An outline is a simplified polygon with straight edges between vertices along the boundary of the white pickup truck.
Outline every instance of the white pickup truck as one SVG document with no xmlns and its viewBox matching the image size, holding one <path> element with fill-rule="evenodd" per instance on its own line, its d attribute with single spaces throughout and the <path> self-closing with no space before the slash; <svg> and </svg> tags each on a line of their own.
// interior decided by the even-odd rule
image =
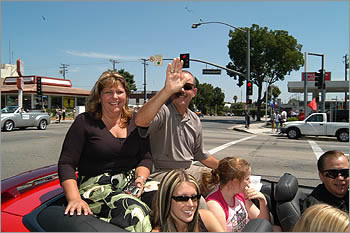
<svg viewBox="0 0 350 233">
<path fill-rule="evenodd" d="M 281 133 L 286 133 L 289 139 L 294 139 L 298 138 L 302 136 L 326 136 L 337 137 L 338 140 L 342 142 L 349 142 L 349 126 L 350 126 L 349 122 L 327 122 L 327 113 L 313 113 L 304 120 L 302 121 L 296 121 L 288 122 L 284 123 L 281 129 Z"/>
<path fill-rule="evenodd" d="M 5 131 L 12 131 L 14 127 L 15 128 L 17 128 L 36 127 L 41 130 L 45 130 L 50 123 L 50 117 L 48 113 L 40 111 L 41 110 L 25 111 L 20 108 L 21 107 L 15 106 L 9 106 L 2 109 L 1 110 L 1 129 Z"/>
</svg>

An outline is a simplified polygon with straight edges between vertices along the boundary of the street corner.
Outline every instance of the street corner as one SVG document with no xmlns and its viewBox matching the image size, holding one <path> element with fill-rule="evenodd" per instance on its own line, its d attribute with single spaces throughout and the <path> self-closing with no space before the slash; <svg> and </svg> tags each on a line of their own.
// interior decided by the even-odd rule
<svg viewBox="0 0 350 233">
<path fill-rule="evenodd" d="M 233 127 L 232 130 L 239 131 L 239 132 L 243 132 L 251 134 L 256 134 L 252 132 L 251 131 L 249 128 L 245 128 L 244 126 L 240 126 L 238 127 Z"/>
</svg>

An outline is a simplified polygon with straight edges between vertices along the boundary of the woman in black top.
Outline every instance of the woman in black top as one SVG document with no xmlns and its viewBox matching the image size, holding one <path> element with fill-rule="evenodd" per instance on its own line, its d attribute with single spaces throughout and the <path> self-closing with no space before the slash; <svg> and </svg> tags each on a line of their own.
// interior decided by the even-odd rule
<svg viewBox="0 0 350 233">
<path fill-rule="evenodd" d="M 154 198 L 152 209 L 152 216 L 153 232 L 223 232 L 224 230 L 215 217 L 208 209 L 199 209 L 199 203 L 201 195 L 198 183 L 192 175 L 188 174 L 183 170 L 178 169 L 169 172 L 163 177 L 160 183 L 156 194 Z"/>
<path fill-rule="evenodd" d="M 93 214 L 102 219 L 120 226 L 128 230 L 135 230 L 138 226 L 139 230 L 146 231 L 151 229 L 150 222 L 143 218 L 149 214 L 149 208 L 136 198 L 126 195 L 124 191 L 128 186 L 133 185 L 140 189 L 132 194 L 140 198 L 145 182 L 149 176 L 152 165 L 152 160 L 150 152 L 149 140 L 140 137 L 134 121 L 135 115 L 128 107 L 128 99 L 129 91 L 125 80 L 119 73 L 107 71 L 103 73 L 96 82 L 91 92 L 87 105 L 87 112 L 80 114 L 73 123 L 66 135 L 58 163 L 58 172 L 60 181 L 65 193 L 68 204 L 64 214 L 74 215 L 75 211 L 79 215 Z M 138 217 L 140 221 L 131 223 L 133 216 L 129 216 L 130 224 L 126 224 L 119 207 L 128 208 L 134 204 L 139 205 L 144 216 Z M 128 199 L 128 205 L 123 205 L 122 199 Z M 78 179 L 76 179 L 76 169 L 78 173 Z"/>
</svg>

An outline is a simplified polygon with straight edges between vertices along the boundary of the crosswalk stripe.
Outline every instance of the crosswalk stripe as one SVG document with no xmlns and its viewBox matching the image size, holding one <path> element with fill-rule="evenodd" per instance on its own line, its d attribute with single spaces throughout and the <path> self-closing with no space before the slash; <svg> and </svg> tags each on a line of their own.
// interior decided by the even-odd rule
<svg viewBox="0 0 350 233">
<path fill-rule="evenodd" d="M 319 159 L 319 158 L 324 152 L 316 142 L 311 140 L 308 140 L 308 142 L 310 145 L 315 155 L 317 160 Z M 347 157 L 349 157 L 349 152 L 348 154 L 346 153 L 343 154 Z"/>
<path fill-rule="evenodd" d="M 256 137 L 258 135 L 255 135 L 251 136 L 244 138 L 234 141 L 232 141 L 217 147 L 212 149 L 208 151 L 210 154 L 214 154 L 230 146 L 246 140 Z"/>
<path fill-rule="evenodd" d="M 324 152 L 318 145 L 317 143 L 311 140 L 308 140 L 308 142 L 310 145 L 315 155 L 317 160 L 319 159 L 319 158 Z"/>
</svg>

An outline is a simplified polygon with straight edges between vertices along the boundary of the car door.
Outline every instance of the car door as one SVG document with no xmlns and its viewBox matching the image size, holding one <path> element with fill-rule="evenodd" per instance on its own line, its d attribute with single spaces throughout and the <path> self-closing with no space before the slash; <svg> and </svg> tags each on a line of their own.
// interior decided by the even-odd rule
<svg viewBox="0 0 350 233">
<path fill-rule="evenodd" d="M 33 125 L 33 120 L 30 113 L 25 112 L 21 112 L 17 114 L 19 114 L 19 119 L 20 123 L 16 126 L 19 127 L 28 127 Z"/>
<path fill-rule="evenodd" d="M 324 121 L 323 116 L 324 118 L 323 114 L 314 114 L 305 121 L 304 130 L 303 134 L 306 135 L 317 135 L 321 136 L 322 135 L 326 135 L 326 121 Z"/>
</svg>

